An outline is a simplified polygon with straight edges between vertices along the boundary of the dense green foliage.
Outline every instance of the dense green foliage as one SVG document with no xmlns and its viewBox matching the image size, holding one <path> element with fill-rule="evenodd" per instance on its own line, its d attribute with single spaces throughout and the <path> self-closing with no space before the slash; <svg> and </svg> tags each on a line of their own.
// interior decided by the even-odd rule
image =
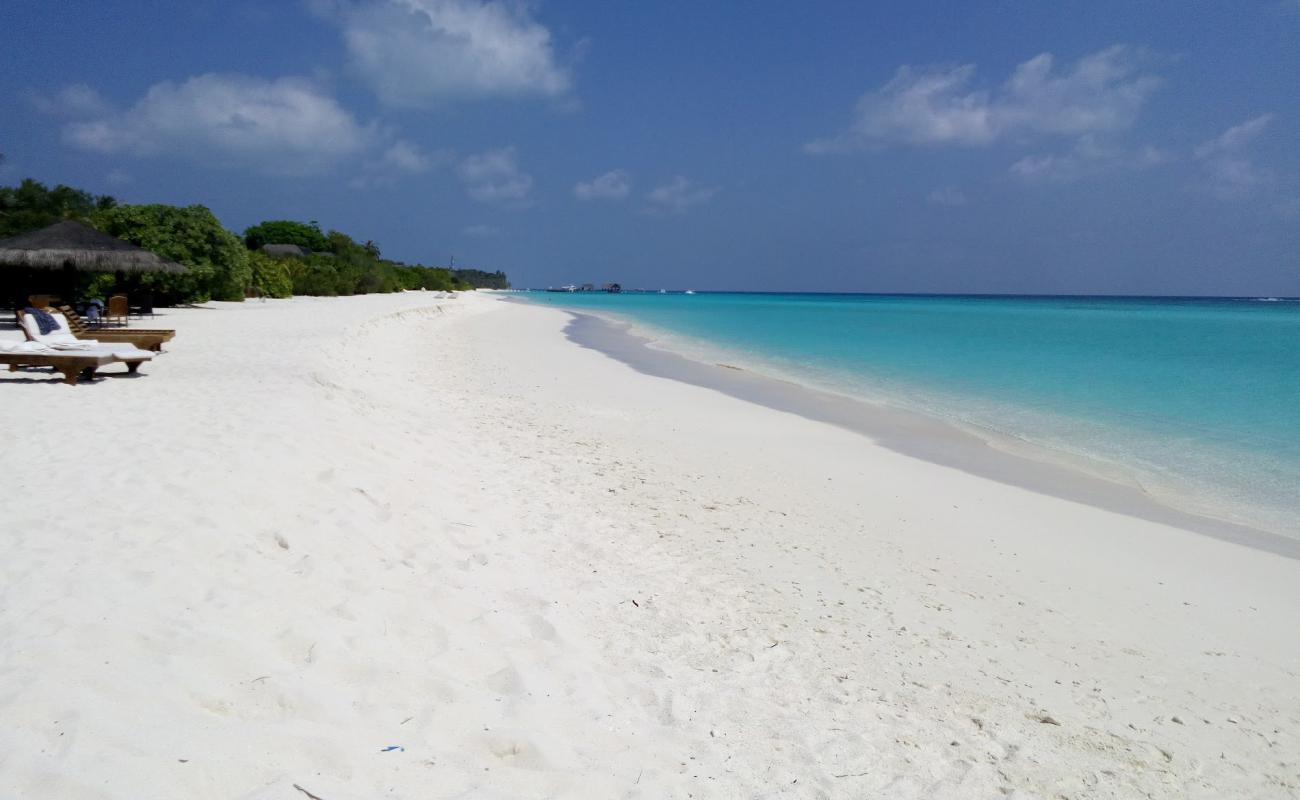
<svg viewBox="0 0 1300 800">
<path fill-rule="evenodd" d="M 304 258 L 287 257 L 283 259 L 291 276 L 294 294 L 325 296 L 378 293 L 423 289 L 449 291 L 474 288 L 454 278 L 450 270 L 409 265 L 381 259 L 378 246 L 371 242 L 360 244 L 339 231 L 330 231 L 327 236 L 329 243 L 329 253 L 315 253 Z"/>
<path fill-rule="evenodd" d="M 18 187 L 0 187 L 0 239 L 44 227 L 64 219 L 88 220 L 96 211 L 110 209 L 117 204 L 112 196 L 96 196 L 84 191 L 63 185 L 58 185 L 51 189 L 33 179 L 24 179 Z"/>
<path fill-rule="evenodd" d="M 249 263 L 251 271 L 250 293 L 261 297 L 278 298 L 287 298 L 293 295 L 293 283 L 290 271 L 285 261 L 272 258 L 260 252 L 249 252 Z"/>
<path fill-rule="evenodd" d="M 304 223 L 288 220 L 269 220 L 250 227 L 244 231 L 244 243 L 249 250 L 257 250 L 267 244 L 286 244 L 297 245 L 311 251 L 326 251 L 330 249 L 330 244 L 315 222 Z"/>
<path fill-rule="evenodd" d="M 456 269 L 451 271 L 455 278 L 475 288 L 498 289 L 509 289 L 509 284 L 506 274 L 500 271 L 490 273 L 475 269 Z"/>
<path fill-rule="evenodd" d="M 115 292 L 151 294 L 156 305 L 223 300 L 240 300 L 249 295 L 278 298 L 295 294 L 329 296 L 419 290 L 458 291 L 476 288 L 508 288 L 505 273 L 411 265 L 383 259 L 378 245 L 372 241 L 359 242 L 339 231 L 322 232 L 314 221 L 268 220 L 246 229 L 243 239 L 226 230 L 207 208 L 197 205 L 182 208 L 164 205 L 118 205 L 112 197 L 95 195 L 63 185 L 51 189 L 29 178 L 16 187 L 0 187 L 0 238 L 36 229 L 66 218 L 78 219 L 189 268 L 185 274 L 147 273 L 123 275 L 89 272 L 75 274 L 77 297 L 105 297 Z M 0 287 L 7 294 L 19 299 L 30 291 L 50 291 L 51 272 L 18 280 L 31 286 Z M 294 244 L 311 251 L 309 255 L 274 257 L 259 251 L 264 244 Z M 56 288 L 61 295 L 70 288 Z"/>
<path fill-rule="evenodd" d="M 444 268 L 416 266 L 410 266 L 399 264 L 397 269 L 402 281 L 403 288 L 410 289 L 421 289 L 443 291 L 460 291 L 475 288 L 468 284 L 458 279 L 451 270 Z"/>
<path fill-rule="evenodd" d="M 225 229 L 207 208 L 199 205 L 182 208 L 163 205 L 125 205 L 99 212 L 92 218 L 96 227 L 112 235 L 150 250 L 165 258 L 189 267 L 185 274 L 144 273 L 137 276 L 140 288 L 153 293 L 157 303 L 202 302 L 210 299 L 225 300 L 242 300 L 252 279 L 248 252 L 237 237 Z"/>
</svg>

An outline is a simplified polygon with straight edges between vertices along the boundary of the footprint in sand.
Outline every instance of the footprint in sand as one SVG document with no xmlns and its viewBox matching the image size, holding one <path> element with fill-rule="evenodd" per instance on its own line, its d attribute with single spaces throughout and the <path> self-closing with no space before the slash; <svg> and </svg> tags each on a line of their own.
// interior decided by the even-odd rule
<svg viewBox="0 0 1300 800">
<path fill-rule="evenodd" d="M 496 758 L 516 768 L 535 770 L 546 770 L 550 769 L 549 761 L 543 756 L 536 746 L 526 739 L 506 736 L 494 736 L 486 739 L 485 744 L 488 751 Z"/>
<path fill-rule="evenodd" d="M 558 637 L 557 632 L 553 625 L 541 615 L 534 615 L 529 619 L 528 624 L 529 630 L 535 638 L 541 639 L 547 641 L 555 641 Z"/>
<path fill-rule="evenodd" d="M 516 696 L 522 694 L 525 688 L 522 675 L 512 666 L 507 666 L 487 676 L 484 680 L 485 687 L 497 694 L 504 696 Z"/>
</svg>

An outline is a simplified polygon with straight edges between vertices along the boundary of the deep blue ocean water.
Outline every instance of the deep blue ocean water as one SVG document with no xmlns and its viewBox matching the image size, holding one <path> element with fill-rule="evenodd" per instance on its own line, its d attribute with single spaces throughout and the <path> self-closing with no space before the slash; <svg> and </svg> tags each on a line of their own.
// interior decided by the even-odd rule
<svg viewBox="0 0 1300 800">
<path fill-rule="evenodd" d="M 533 292 L 519 295 L 531 301 L 620 318 L 661 347 L 707 362 L 723 362 L 845 394 L 922 411 L 1002 442 L 1142 487 L 1173 506 L 1300 536 L 1300 302 L 1245 299 L 912 296 L 716 293 L 678 294 L 553 294 Z"/>
</svg>

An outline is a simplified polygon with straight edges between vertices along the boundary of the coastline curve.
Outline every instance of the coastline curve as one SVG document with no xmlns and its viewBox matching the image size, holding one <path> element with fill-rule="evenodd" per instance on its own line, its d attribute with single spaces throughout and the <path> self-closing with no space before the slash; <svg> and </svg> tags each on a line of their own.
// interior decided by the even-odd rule
<svg viewBox="0 0 1300 800">
<path fill-rule="evenodd" d="M 723 364 L 711 364 L 651 346 L 651 341 L 632 332 L 631 325 L 602 316 L 557 308 L 571 317 L 564 334 L 573 343 L 613 358 L 642 373 L 708 388 L 739 399 L 834 426 L 862 435 L 894 452 L 1025 489 L 1300 560 L 1300 540 L 1274 532 L 1187 511 L 1164 504 L 1141 489 L 1052 462 L 1005 450 L 975 433 L 917 411 L 872 403 Z"/>
</svg>

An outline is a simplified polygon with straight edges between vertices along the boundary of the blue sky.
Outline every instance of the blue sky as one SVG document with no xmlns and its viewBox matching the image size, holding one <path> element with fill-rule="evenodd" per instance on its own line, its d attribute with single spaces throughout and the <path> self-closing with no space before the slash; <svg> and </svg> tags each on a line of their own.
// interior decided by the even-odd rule
<svg viewBox="0 0 1300 800">
<path fill-rule="evenodd" d="M 865 3 L 404 0 L 306 0 L 302 2 L 16 2 L 0 11 L 0 153 L 0 183 L 32 177 L 112 194 L 127 202 L 203 203 L 235 231 L 266 218 L 313 219 L 379 245 L 393 259 L 505 269 L 520 287 L 615 279 L 629 286 L 783 290 L 1229 294 L 1300 294 L 1300 0 L 1253 3 Z"/>
</svg>

